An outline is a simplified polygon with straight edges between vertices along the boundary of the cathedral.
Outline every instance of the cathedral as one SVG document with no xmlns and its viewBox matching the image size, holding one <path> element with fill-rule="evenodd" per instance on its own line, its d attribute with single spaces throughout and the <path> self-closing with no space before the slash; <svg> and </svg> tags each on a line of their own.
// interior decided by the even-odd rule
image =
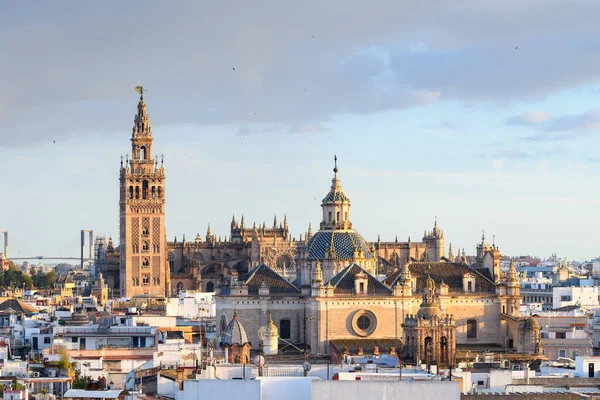
<svg viewBox="0 0 600 400">
<path fill-rule="evenodd" d="M 331 188 L 321 202 L 322 218 L 319 231 L 296 243 L 296 276 L 284 277 L 278 267 L 272 267 L 262 258 L 242 277 L 238 271 L 230 269 L 228 277 L 217 286 L 216 303 L 220 330 L 224 333 L 234 314 L 246 327 L 249 342 L 259 344 L 258 328 L 273 320 L 279 331 L 280 338 L 290 344 L 306 345 L 312 354 L 347 354 L 353 346 L 361 354 L 366 347 L 380 351 L 380 345 L 386 343 L 408 363 L 435 362 L 439 365 L 453 365 L 460 351 L 509 347 L 511 351 L 531 357 L 540 354 L 539 327 L 527 319 L 519 317 L 520 282 L 513 262 L 505 275 L 500 270 L 500 251 L 496 246 L 487 244 L 484 237 L 477 247 L 476 261 L 470 264 L 463 253 L 455 258 L 443 256 L 443 233 L 436 224 L 431 232 L 425 234 L 423 243 L 368 243 L 353 227 L 351 220 L 351 202 L 343 191 L 336 162 Z"/>
<path fill-rule="evenodd" d="M 121 160 L 119 201 L 120 229 L 119 245 L 115 246 L 112 238 L 97 240 L 97 265 L 114 297 L 151 296 L 172 296 L 184 290 L 214 291 L 221 339 L 233 322 L 246 325 L 247 342 L 259 345 L 258 328 L 270 323 L 277 327 L 281 340 L 290 345 L 306 345 L 312 354 L 346 354 L 355 348 L 358 354 L 371 347 L 378 353 L 380 345 L 388 343 L 390 352 L 414 363 L 429 362 L 452 365 L 461 350 L 502 347 L 513 352 L 536 356 L 541 354 L 539 326 L 529 319 L 519 317 L 520 288 L 518 275 L 513 263 L 505 274 L 500 269 L 501 251 L 482 237 L 474 259 L 468 258 L 463 250 L 454 256 L 451 245 L 445 255 L 444 233 L 435 221 L 432 230 L 425 232 L 421 241 L 367 242 L 351 223 L 351 200 L 343 191 L 336 158 L 330 187 L 321 203 L 321 221 L 315 233 L 311 226 L 297 238 L 291 235 L 286 216 L 279 222 L 275 216 L 272 226 L 246 222 L 243 215 L 239 220 L 232 218 L 229 237 L 216 237 L 209 225 L 205 236 L 167 242 L 165 226 L 166 173 L 163 160 L 153 156 L 153 138 L 142 86 L 131 138 L 131 156 Z"/>
</svg>

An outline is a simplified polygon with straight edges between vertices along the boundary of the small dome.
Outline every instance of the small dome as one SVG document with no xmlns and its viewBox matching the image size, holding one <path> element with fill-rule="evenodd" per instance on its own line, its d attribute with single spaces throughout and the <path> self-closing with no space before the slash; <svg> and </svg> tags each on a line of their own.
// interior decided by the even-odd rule
<svg viewBox="0 0 600 400">
<path fill-rule="evenodd" d="M 439 316 L 442 314 L 440 309 L 437 303 L 422 303 L 417 313 L 417 317 L 420 317 L 426 320 L 429 320 L 433 318 L 433 316 Z"/>
<path fill-rule="evenodd" d="M 226 346 L 227 345 L 231 346 L 235 344 L 242 345 L 248 342 L 248 338 L 245 329 L 241 323 L 238 318 L 237 312 L 234 312 L 233 319 L 229 323 L 225 332 L 225 336 L 223 342 Z"/>
<path fill-rule="evenodd" d="M 364 258 L 368 259 L 372 259 L 373 255 L 369 249 L 368 245 L 362 236 L 354 230 L 332 231 L 323 230 L 315 233 L 310 239 L 307 245 L 308 251 L 308 259 L 316 260 L 320 260 L 328 258 L 328 252 L 330 249 L 334 250 L 333 258 L 338 259 L 353 259 L 356 251 L 361 251 Z"/>
<path fill-rule="evenodd" d="M 525 321 L 524 326 L 525 329 L 532 329 L 530 330 L 540 329 L 540 326 L 538 322 L 535 318 L 531 317 Z"/>
</svg>

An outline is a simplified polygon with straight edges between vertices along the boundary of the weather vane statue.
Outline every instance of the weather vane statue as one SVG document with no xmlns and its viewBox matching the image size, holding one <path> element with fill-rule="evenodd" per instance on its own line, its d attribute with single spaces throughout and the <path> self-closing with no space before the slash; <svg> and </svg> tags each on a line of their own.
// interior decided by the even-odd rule
<svg viewBox="0 0 600 400">
<path fill-rule="evenodd" d="M 146 91 L 141 84 L 139 84 L 135 87 L 135 91 L 140 94 L 140 99 L 143 100 L 144 92 Z"/>
</svg>

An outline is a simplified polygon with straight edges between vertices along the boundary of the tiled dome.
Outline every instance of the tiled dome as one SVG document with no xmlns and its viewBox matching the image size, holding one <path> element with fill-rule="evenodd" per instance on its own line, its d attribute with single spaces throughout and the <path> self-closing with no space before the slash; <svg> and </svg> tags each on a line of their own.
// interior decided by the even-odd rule
<svg viewBox="0 0 600 400">
<path fill-rule="evenodd" d="M 312 236 L 307 245 L 308 251 L 308 259 L 319 260 L 326 259 L 330 250 L 334 250 L 333 258 L 338 259 L 353 259 L 355 254 L 355 250 L 362 250 L 361 257 L 372 260 L 373 256 L 366 242 L 359 233 L 353 230 L 346 230 L 340 231 L 334 230 L 332 231 L 319 231 Z"/>
<path fill-rule="evenodd" d="M 223 342 L 226 346 L 227 345 L 231 346 L 235 344 L 242 345 L 248 342 L 248 338 L 245 329 L 239 320 L 236 312 L 234 312 L 233 319 L 229 323 L 225 332 L 225 336 Z"/>
</svg>

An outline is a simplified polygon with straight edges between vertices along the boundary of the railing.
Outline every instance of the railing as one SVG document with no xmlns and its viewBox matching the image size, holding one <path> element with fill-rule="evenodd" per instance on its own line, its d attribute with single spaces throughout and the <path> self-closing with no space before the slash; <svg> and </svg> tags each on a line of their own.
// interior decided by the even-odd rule
<svg viewBox="0 0 600 400">
<path fill-rule="evenodd" d="M 89 335 L 128 335 L 154 335 L 156 331 L 154 327 L 115 327 L 113 326 L 106 330 L 101 329 L 98 327 L 58 327 L 57 335 L 63 335 L 82 334 Z"/>
<path fill-rule="evenodd" d="M 267 367 L 263 367 L 263 376 L 268 377 L 272 377 L 295 376 L 304 376 L 304 372 L 303 369 L 298 367 L 294 368 L 283 368 L 277 367 L 273 368 Z"/>
</svg>

